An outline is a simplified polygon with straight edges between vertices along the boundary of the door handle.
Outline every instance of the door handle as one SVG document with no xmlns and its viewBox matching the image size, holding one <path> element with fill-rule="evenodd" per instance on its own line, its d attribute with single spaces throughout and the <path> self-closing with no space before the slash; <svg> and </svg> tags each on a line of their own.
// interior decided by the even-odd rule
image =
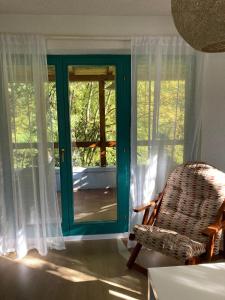
<svg viewBox="0 0 225 300">
<path fill-rule="evenodd" d="M 61 148 L 60 151 L 60 157 L 62 164 L 64 161 L 65 153 L 65 149 L 63 148 Z"/>
</svg>

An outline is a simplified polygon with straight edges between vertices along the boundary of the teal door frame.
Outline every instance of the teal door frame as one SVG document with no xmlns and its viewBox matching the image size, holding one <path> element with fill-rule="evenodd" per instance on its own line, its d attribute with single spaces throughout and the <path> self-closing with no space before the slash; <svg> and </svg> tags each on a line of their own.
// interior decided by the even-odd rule
<svg viewBox="0 0 225 300">
<path fill-rule="evenodd" d="M 71 235 L 96 234 L 128 232 L 129 204 L 130 168 L 130 110 L 131 88 L 130 71 L 131 62 L 130 55 L 48 55 L 48 65 L 54 65 L 56 72 L 56 83 L 59 141 L 59 152 L 64 148 L 65 153 L 63 162 L 60 157 L 61 196 L 62 210 L 62 227 L 64 236 Z M 117 221 L 98 221 L 83 223 L 74 223 L 74 214 L 73 199 L 73 185 L 71 155 L 71 147 L 68 88 L 68 65 L 94 65 L 98 66 L 103 65 L 114 65 L 116 68 L 116 108 L 117 130 Z"/>
</svg>

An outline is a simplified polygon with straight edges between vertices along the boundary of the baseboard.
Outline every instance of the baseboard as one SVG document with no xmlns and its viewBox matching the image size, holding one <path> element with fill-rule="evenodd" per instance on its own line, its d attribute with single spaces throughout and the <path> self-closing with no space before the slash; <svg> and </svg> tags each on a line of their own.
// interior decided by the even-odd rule
<svg viewBox="0 0 225 300">
<path fill-rule="evenodd" d="M 81 235 L 69 236 L 65 236 L 64 239 L 66 241 L 73 241 L 90 240 L 96 240 L 111 239 L 115 239 L 128 238 L 129 233 L 127 232 L 123 233 L 106 234 L 88 235 Z"/>
</svg>

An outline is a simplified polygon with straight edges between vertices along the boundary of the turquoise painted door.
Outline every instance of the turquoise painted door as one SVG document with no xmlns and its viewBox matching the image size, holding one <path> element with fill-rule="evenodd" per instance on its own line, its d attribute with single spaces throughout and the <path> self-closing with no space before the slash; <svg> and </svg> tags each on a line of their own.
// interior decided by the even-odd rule
<svg viewBox="0 0 225 300">
<path fill-rule="evenodd" d="M 56 92 L 58 127 L 58 141 L 54 141 L 59 154 L 57 163 L 59 168 L 57 172 L 58 192 L 62 215 L 62 226 L 64 235 L 113 233 L 126 232 L 128 228 L 129 200 L 130 130 L 130 55 L 72 55 L 59 56 L 52 55 L 48 57 L 49 73 L 49 83 L 54 82 Z"/>
</svg>

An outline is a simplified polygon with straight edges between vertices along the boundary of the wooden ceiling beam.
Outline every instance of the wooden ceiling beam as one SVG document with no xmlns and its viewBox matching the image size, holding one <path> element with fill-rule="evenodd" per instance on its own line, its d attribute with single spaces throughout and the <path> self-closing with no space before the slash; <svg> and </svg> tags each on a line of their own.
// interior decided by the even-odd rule
<svg viewBox="0 0 225 300">
<path fill-rule="evenodd" d="M 105 75 L 71 75 L 70 73 L 69 78 L 69 82 L 73 82 L 76 81 L 80 82 L 85 81 L 111 81 L 115 80 L 115 76 L 111 74 Z M 49 82 L 54 82 L 55 80 L 55 75 L 49 74 L 48 77 Z"/>
</svg>

